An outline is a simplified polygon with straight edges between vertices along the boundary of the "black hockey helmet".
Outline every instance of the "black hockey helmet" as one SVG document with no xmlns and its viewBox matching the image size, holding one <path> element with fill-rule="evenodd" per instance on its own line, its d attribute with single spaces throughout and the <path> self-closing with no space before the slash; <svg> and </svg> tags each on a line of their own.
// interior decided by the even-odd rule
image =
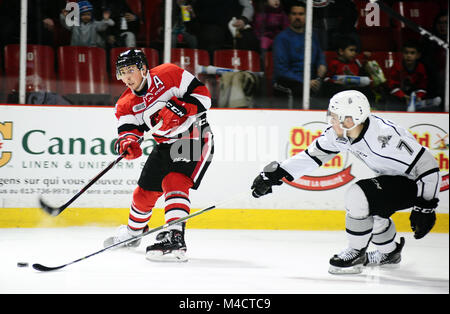
<svg viewBox="0 0 450 314">
<path fill-rule="evenodd" d="M 116 76 L 119 81 L 120 77 L 120 69 L 127 66 L 136 65 L 139 70 L 141 70 L 143 65 L 146 65 L 147 69 L 149 68 L 147 59 L 143 51 L 135 49 L 131 49 L 121 53 L 118 57 L 116 61 Z"/>
</svg>

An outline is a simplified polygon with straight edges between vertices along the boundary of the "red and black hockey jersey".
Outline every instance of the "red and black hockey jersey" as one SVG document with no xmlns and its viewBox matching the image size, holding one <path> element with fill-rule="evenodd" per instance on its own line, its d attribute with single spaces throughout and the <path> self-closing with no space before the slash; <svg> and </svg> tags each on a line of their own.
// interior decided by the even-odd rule
<svg viewBox="0 0 450 314">
<path fill-rule="evenodd" d="M 205 120 L 200 124 L 204 125 L 206 120 L 206 112 L 211 106 L 211 97 L 207 88 L 194 75 L 175 65 L 168 63 L 153 68 L 147 73 L 146 82 L 147 86 L 142 95 L 138 95 L 129 88 L 124 92 L 118 100 L 115 107 L 115 114 L 118 120 L 118 130 L 119 138 L 132 134 L 139 137 L 156 124 L 154 118 L 161 109 L 165 107 L 167 102 L 174 99 L 183 106 L 188 106 L 192 108 L 180 124 L 168 130 L 154 132 L 153 136 L 158 143 L 172 143 L 181 138 L 198 138 L 200 135 L 194 127 L 194 123 L 200 120 Z"/>
<path fill-rule="evenodd" d="M 388 83 L 390 89 L 390 93 L 398 98 L 402 98 L 406 95 L 410 96 L 412 92 L 415 92 L 416 97 L 423 98 L 426 96 L 427 76 L 425 67 L 422 63 L 418 62 L 413 70 L 409 71 L 404 65 L 403 62 L 394 63 L 391 69 L 389 78 Z"/>
<path fill-rule="evenodd" d="M 361 65 L 355 60 L 351 62 L 344 62 L 338 59 L 339 58 L 333 58 L 329 63 L 325 81 L 327 81 L 333 83 L 335 82 L 333 78 L 332 77 L 336 75 L 344 75 L 359 76 L 364 74 L 362 73 L 361 72 Z"/>
</svg>

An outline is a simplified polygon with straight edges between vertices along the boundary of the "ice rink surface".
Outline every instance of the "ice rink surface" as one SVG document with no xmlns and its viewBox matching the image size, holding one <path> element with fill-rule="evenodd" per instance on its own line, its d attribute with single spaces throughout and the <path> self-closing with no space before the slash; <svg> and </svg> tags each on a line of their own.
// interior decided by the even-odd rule
<svg viewBox="0 0 450 314">
<path fill-rule="evenodd" d="M 328 262 L 331 256 L 346 247 L 347 241 L 344 231 L 287 231 L 265 230 L 221 230 L 187 229 L 186 234 L 189 261 L 185 263 L 162 263 L 146 261 L 144 254 L 146 246 L 153 242 L 154 234 L 144 237 L 139 248 L 107 251 L 54 272 L 39 272 L 30 267 L 34 263 L 40 263 L 46 266 L 59 266 L 100 250 L 104 239 L 114 233 L 115 228 L 88 227 L 62 228 L 0 229 L 0 294 L 68 293 L 107 294 L 111 293 L 180 294 L 379 294 L 449 294 L 449 234 L 432 233 L 420 240 L 415 240 L 411 233 L 399 233 L 397 237 L 404 236 L 406 240 L 401 264 L 393 268 L 366 268 L 360 275 L 332 275 L 328 273 Z M 27 262 L 30 266 L 26 268 L 17 268 L 17 262 Z"/>
</svg>

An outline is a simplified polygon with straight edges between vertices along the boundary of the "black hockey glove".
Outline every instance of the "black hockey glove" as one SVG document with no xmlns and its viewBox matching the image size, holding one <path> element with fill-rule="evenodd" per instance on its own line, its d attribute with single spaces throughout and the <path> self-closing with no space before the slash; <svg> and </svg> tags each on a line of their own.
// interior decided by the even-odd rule
<svg viewBox="0 0 450 314">
<path fill-rule="evenodd" d="M 280 166 L 278 162 L 274 161 L 269 164 L 265 166 L 262 172 L 255 178 L 251 187 L 253 197 L 258 198 L 262 196 L 267 194 L 272 193 L 272 185 L 280 185 L 284 182 L 280 179 L 285 178 L 291 182 L 294 178 L 287 172 L 282 168 Z"/>
<path fill-rule="evenodd" d="M 436 215 L 434 210 L 437 206 L 439 200 L 435 198 L 431 200 L 426 200 L 422 198 L 416 198 L 416 205 L 411 212 L 410 219 L 411 229 L 413 230 L 415 239 L 420 239 L 422 238 L 431 231 L 435 224 L 436 219 Z"/>
</svg>

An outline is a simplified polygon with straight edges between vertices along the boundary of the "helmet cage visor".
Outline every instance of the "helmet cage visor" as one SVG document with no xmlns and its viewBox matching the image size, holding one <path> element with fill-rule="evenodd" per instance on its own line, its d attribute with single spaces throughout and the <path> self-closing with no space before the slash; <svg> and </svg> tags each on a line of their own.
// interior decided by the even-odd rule
<svg viewBox="0 0 450 314">
<path fill-rule="evenodd" d="M 143 65 L 146 65 L 147 69 L 149 68 L 147 60 L 144 53 L 142 51 L 138 50 L 129 50 L 120 54 L 117 59 L 116 64 L 116 77 L 119 81 L 120 79 L 123 74 L 121 70 L 122 68 L 127 67 L 134 65 L 139 69 L 137 70 L 141 70 L 143 69 Z"/>
<path fill-rule="evenodd" d="M 130 59 L 123 60 L 119 60 L 116 64 L 116 76 L 117 80 L 120 80 L 124 74 L 122 70 L 123 69 L 127 67 L 135 65 L 136 66 L 138 70 L 142 70 L 144 64 L 142 60 L 139 58 L 128 58 Z"/>
<path fill-rule="evenodd" d="M 333 118 L 338 121 L 342 129 L 347 130 L 352 130 L 358 125 L 362 124 L 368 117 L 370 113 L 370 105 L 366 97 L 362 93 L 355 91 L 350 90 L 348 91 L 341 92 L 332 97 L 329 104 L 327 115 L 329 124 L 331 123 Z M 353 122 L 353 126 L 349 127 L 344 127 L 344 123 L 347 118 L 351 118 Z M 332 113 L 334 115 L 332 118 Z"/>
<path fill-rule="evenodd" d="M 342 110 L 334 110 L 330 108 L 329 108 L 327 112 L 327 123 L 331 125 L 334 124 L 331 120 L 336 120 L 339 124 L 340 127 L 344 130 L 348 131 L 353 129 L 358 125 L 362 123 L 362 121 L 358 121 L 361 119 L 356 118 L 356 120 L 353 114 L 349 113 L 339 112 Z M 346 118 L 351 118 L 353 122 L 353 126 L 349 127 L 345 127 L 344 124 Z M 331 115 L 334 114 L 335 116 Z"/>
</svg>

